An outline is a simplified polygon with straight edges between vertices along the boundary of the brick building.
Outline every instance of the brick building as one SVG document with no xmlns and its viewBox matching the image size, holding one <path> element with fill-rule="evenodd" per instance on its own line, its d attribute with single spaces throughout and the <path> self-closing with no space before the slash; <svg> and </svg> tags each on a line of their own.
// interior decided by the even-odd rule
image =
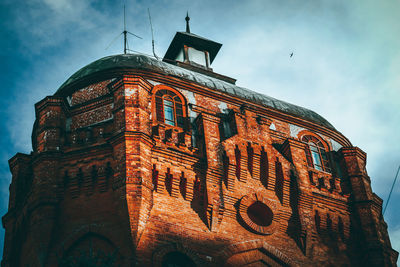
<svg viewBox="0 0 400 267">
<path fill-rule="evenodd" d="M 191 34 L 187 23 L 187 30 L 176 34 L 162 61 L 143 55 L 125 54 L 106 57 L 89 64 L 70 77 L 53 96 L 48 96 L 35 105 L 36 115 L 32 136 L 33 151 L 29 155 L 19 153 L 9 160 L 12 178 L 8 213 L 2 219 L 6 231 L 2 266 L 77 266 L 166 266 L 304 266 L 321 265 L 366 266 L 395 266 L 398 254 L 391 246 L 382 213 L 382 200 L 372 192 L 365 166 L 367 154 L 353 145 L 326 120 L 312 111 L 236 86 L 235 79 L 213 72 L 210 66 L 222 44 Z"/>
</svg>

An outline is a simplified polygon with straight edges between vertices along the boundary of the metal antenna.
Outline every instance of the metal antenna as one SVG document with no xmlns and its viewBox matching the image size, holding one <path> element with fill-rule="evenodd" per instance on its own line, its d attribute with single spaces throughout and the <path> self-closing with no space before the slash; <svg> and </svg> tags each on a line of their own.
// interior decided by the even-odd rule
<svg viewBox="0 0 400 267">
<path fill-rule="evenodd" d="M 127 41 L 127 37 L 126 22 L 125 8 L 125 4 L 124 7 L 124 32 L 123 30 L 124 38 L 124 54 L 126 54 Z"/>
<path fill-rule="evenodd" d="M 383 211 L 383 215 L 384 215 L 390 199 L 392 192 L 398 176 L 400 169 L 400 165 L 399 165 L 396 175 L 391 188 L 388 198 L 386 202 L 386 203 L 385 207 Z"/>
<path fill-rule="evenodd" d="M 127 35 L 128 33 L 140 39 L 142 39 L 143 38 L 139 36 L 126 30 L 126 17 L 125 4 L 124 6 L 124 29 L 122 33 L 121 33 L 116 37 L 113 40 L 106 48 L 106 50 L 116 41 L 119 36 L 123 34 L 124 36 L 124 54 L 127 54 L 127 51 L 132 51 L 129 49 Z"/>
<path fill-rule="evenodd" d="M 155 52 L 154 37 L 152 23 L 150 11 L 149 7 L 148 9 L 148 13 L 151 30 L 152 38 L 152 51 L 154 56 L 157 60 L 159 59 Z"/>
</svg>

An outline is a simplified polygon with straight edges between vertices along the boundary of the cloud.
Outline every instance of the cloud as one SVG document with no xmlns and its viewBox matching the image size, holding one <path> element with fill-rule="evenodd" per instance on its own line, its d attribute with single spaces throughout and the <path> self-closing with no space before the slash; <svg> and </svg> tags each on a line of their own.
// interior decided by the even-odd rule
<svg viewBox="0 0 400 267">
<path fill-rule="evenodd" d="M 61 47 L 68 45 L 85 37 L 90 31 L 97 32 L 107 28 L 109 29 L 115 26 L 116 21 L 112 19 L 111 14 L 103 11 L 97 10 L 94 5 L 95 1 L 86 1 L 72 0 L 68 1 L 60 0 L 32 0 L 34 1 L 24 2 L 21 4 L 12 4 L 13 20 L 14 29 L 18 35 L 22 46 L 26 53 L 26 56 L 40 54 L 45 48 L 52 47 Z"/>
</svg>

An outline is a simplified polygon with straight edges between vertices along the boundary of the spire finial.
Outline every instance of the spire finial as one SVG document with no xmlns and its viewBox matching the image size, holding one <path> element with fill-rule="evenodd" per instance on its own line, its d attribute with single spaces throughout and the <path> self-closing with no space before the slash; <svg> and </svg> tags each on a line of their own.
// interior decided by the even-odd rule
<svg viewBox="0 0 400 267">
<path fill-rule="evenodd" d="M 190 33 L 190 29 L 189 22 L 190 18 L 188 14 L 188 10 L 187 13 L 185 20 L 186 20 L 186 32 L 189 33 Z"/>
</svg>

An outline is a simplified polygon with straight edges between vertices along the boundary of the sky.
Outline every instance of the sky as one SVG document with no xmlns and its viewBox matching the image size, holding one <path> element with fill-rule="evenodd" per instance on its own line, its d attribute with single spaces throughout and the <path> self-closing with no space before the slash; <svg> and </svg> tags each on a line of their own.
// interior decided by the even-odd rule
<svg viewBox="0 0 400 267">
<path fill-rule="evenodd" d="M 156 54 L 163 57 L 176 31 L 185 31 L 185 14 L 189 11 L 191 32 L 223 44 L 212 66 L 214 71 L 237 79 L 237 85 L 316 111 L 330 122 L 355 145 L 367 153 L 367 169 L 373 189 L 386 203 L 390 188 L 400 163 L 400 21 L 400 0 L 394 0 L 335 0 L 305 0 L 189 1 L 169 0 L 149 1 L 117 0 L 113 1 L 75 0 L 0 0 L 0 125 L 0 214 L 4 215 L 7 210 L 11 177 L 7 161 L 18 152 L 31 153 L 31 133 L 34 120 L 34 104 L 48 95 L 52 95 L 65 80 L 80 68 L 102 57 L 124 52 L 122 37 L 115 39 L 123 30 L 123 5 L 126 4 L 126 22 L 128 30 L 143 38 L 129 38 L 129 49 L 151 55 L 151 32 L 147 10 L 150 9 L 154 31 Z M 400 198 L 400 180 L 395 186 L 385 216 L 393 248 L 400 251 L 400 213 L 396 212 Z M 4 230 L 0 230 L 0 243 L 3 244 Z"/>
</svg>

